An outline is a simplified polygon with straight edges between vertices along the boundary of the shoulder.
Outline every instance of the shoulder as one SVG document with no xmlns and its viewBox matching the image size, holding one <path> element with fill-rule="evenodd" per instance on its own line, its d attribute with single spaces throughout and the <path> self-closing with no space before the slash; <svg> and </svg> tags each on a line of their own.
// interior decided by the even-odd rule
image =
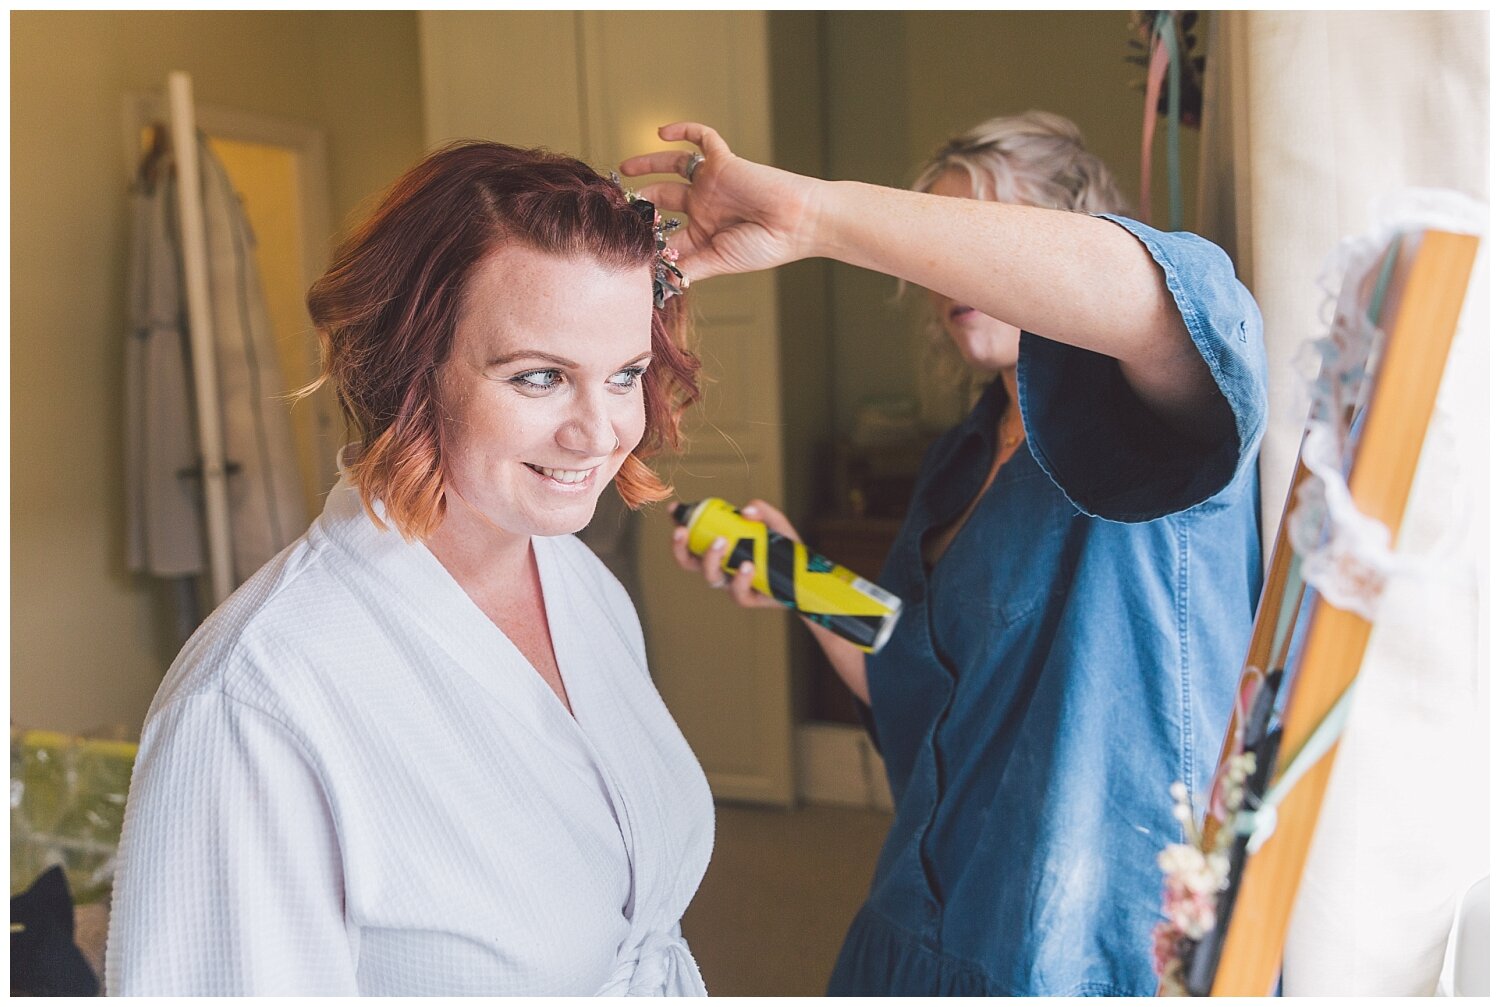
<svg viewBox="0 0 1500 1007">
<path fill-rule="evenodd" d="M 1222 248 L 1202 236 L 1189 232 L 1166 232 L 1120 215 L 1100 214 L 1101 218 L 1112 222 L 1126 230 L 1139 240 L 1161 269 L 1168 289 L 1200 350 L 1211 340 L 1225 342 L 1224 348 L 1255 362 L 1264 355 L 1261 313 L 1253 297 L 1237 277 L 1233 261 Z"/>
<path fill-rule="evenodd" d="M 1176 279 L 1192 279 L 1186 273 L 1208 277 L 1214 280 L 1234 279 L 1235 269 L 1230 256 L 1218 245 L 1200 235 L 1186 231 L 1164 231 L 1128 217 L 1116 214 L 1095 214 L 1100 218 L 1111 222 L 1126 230 L 1142 243 L 1155 260 Z"/>
<path fill-rule="evenodd" d="M 197 696 L 220 695 L 282 720 L 299 707 L 309 691 L 320 688 L 314 679 L 347 662 L 346 644 L 370 618 L 335 568 L 345 561 L 331 544 L 304 536 L 284 550 L 233 593 L 194 633 L 168 670 L 152 704 L 148 720 L 172 704 Z"/>
</svg>

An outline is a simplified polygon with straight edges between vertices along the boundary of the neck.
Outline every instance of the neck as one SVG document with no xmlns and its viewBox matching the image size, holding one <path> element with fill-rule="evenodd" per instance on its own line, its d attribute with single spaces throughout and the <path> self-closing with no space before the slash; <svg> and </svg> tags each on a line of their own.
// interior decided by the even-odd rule
<svg viewBox="0 0 1500 1007">
<path fill-rule="evenodd" d="M 1010 434 L 1012 438 L 1017 439 L 1025 432 L 1019 406 L 1017 372 L 1014 366 L 1000 370 L 999 377 L 1008 393 L 1008 405 L 1000 419 L 998 428 L 1003 440 L 1006 434 Z"/>
<path fill-rule="evenodd" d="M 456 492 L 451 485 L 445 489 L 448 505 L 443 520 L 425 542 L 426 546 L 460 584 L 471 593 L 498 585 L 522 583 L 531 561 L 530 536 L 509 532 L 501 528 Z"/>
</svg>

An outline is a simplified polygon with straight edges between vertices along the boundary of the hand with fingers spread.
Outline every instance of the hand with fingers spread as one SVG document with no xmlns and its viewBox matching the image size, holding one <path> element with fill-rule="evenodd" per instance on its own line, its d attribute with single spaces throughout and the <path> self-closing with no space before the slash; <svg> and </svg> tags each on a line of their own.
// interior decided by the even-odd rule
<svg viewBox="0 0 1500 1007">
<path fill-rule="evenodd" d="M 629 177 L 663 173 L 678 174 L 688 181 L 652 183 L 639 191 L 660 210 L 686 213 L 688 222 L 672 242 L 682 256 L 677 263 L 691 281 L 770 268 L 813 255 L 819 188 L 827 183 L 750 161 L 735 155 L 715 130 L 702 124 L 681 122 L 661 127 L 657 132 L 664 141 L 689 141 L 701 148 L 701 155 L 682 150 L 667 150 L 629 158 L 620 164 L 620 174 Z"/>
</svg>

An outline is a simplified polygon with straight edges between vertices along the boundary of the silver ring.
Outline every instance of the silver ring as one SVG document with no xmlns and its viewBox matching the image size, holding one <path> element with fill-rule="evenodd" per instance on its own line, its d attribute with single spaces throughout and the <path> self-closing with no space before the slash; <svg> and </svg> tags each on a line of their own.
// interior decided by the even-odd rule
<svg viewBox="0 0 1500 1007">
<path fill-rule="evenodd" d="M 707 159 L 700 153 L 694 152 L 688 160 L 682 172 L 685 178 L 691 183 L 694 175 L 699 166 Z"/>
</svg>

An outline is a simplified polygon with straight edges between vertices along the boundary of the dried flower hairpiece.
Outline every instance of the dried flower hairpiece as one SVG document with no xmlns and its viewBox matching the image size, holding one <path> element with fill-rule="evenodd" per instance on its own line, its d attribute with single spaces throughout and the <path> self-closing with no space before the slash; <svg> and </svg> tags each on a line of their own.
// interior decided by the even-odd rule
<svg viewBox="0 0 1500 1007">
<path fill-rule="evenodd" d="M 667 237 L 683 224 L 680 219 L 664 219 L 652 203 L 633 191 L 623 186 L 618 175 L 611 172 L 611 180 L 620 185 L 631 208 L 652 225 L 656 243 L 657 260 L 655 266 L 653 280 L 653 300 L 656 308 L 661 309 L 670 297 L 680 295 L 689 285 L 689 281 L 676 264 L 679 254 L 677 250 L 667 246 Z"/>
</svg>

